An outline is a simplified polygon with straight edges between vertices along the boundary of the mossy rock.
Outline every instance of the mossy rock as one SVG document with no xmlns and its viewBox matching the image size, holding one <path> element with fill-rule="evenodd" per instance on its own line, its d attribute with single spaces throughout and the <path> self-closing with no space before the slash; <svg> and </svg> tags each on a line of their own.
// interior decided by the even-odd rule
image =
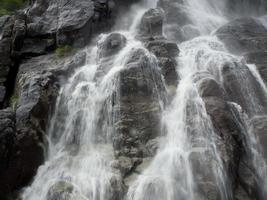
<svg viewBox="0 0 267 200">
<path fill-rule="evenodd" d="M 69 45 L 63 45 L 65 46 L 61 46 L 57 48 L 55 52 L 58 57 L 63 57 L 67 55 L 68 55 L 73 52 L 73 47 Z"/>
</svg>

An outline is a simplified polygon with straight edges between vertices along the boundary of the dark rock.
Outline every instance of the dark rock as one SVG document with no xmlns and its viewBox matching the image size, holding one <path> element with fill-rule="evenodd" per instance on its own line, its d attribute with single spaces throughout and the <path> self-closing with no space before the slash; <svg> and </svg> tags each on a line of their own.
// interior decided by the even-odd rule
<svg viewBox="0 0 267 200">
<path fill-rule="evenodd" d="M 215 34 L 217 35 L 219 39 L 223 41 L 230 52 L 237 54 L 242 54 L 250 52 L 259 51 L 265 51 L 267 46 L 267 29 L 257 19 L 251 18 L 240 18 L 242 19 L 237 19 L 230 22 L 218 29 Z"/>
<path fill-rule="evenodd" d="M 251 72 L 247 66 L 241 63 L 226 63 L 222 70 L 223 81 L 224 87 L 228 95 L 230 100 L 239 104 L 246 112 L 249 116 L 257 114 L 261 114 L 265 112 L 267 108 L 267 102 L 265 96 L 264 91 L 260 84 Z"/>
<path fill-rule="evenodd" d="M 10 57 L 11 55 L 11 39 L 9 38 L 5 38 L 1 40 L 0 41 L 0 83 L 1 91 L 0 104 L 0 108 L 4 102 L 4 100 L 6 92 L 6 86 L 5 84 L 8 78 L 8 73 L 9 75 L 11 64 L 12 66 L 12 61 Z"/>
<path fill-rule="evenodd" d="M 5 151 L 1 152 L 1 160 L 4 155 L 10 157 L 3 159 L 3 165 L 5 166 L 5 170 L 1 169 L 0 176 L 0 197 L 4 198 L 14 193 L 15 190 L 18 190 L 30 183 L 38 168 L 44 161 L 44 145 L 45 141 L 43 137 L 47 128 L 49 115 L 58 94 L 59 79 L 66 76 L 77 67 L 84 64 L 85 54 L 79 56 L 79 55 L 69 58 L 64 58 L 60 59 L 53 55 L 37 57 L 26 61 L 20 68 L 16 90 L 14 97 L 15 104 L 18 104 L 18 108 L 16 111 L 16 120 L 14 117 L 14 113 L 6 115 L 5 113 L 12 113 L 12 111 L 5 111 L 0 114 L 0 127 L 5 129 L 1 130 L 0 135 L 5 137 L 0 139 L 1 149 L 3 141 L 6 145 L 8 145 L 7 141 L 11 141 L 10 147 L 11 155 L 8 155 Z M 10 120 L 10 129 L 3 123 L 9 123 Z M 8 137 L 14 137 L 14 142 L 11 140 L 7 140 Z M 48 64 L 47 60 L 51 60 Z M 13 116 L 12 118 L 8 116 Z"/>
<path fill-rule="evenodd" d="M 158 7 L 162 8 L 164 10 L 166 17 L 166 22 L 169 24 L 177 25 L 181 26 L 186 25 L 189 21 L 189 19 L 188 19 L 184 9 L 183 10 L 184 5 L 184 1 L 182 0 L 159 0 L 158 3 Z"/>
<path fill-rule="evenodd" d="M 146 44 L 146 48 L 147 48 L 158 57 L 169 57 L 174 58 L 178 56 L 180 51 L 176 43 L 171 42 L 166 40 L 154 40 L 156 41 L 147 42 Z"/>
<path fill-rule="evenodd" d="M 57 0 L 55 1 L 50 1 L 44 0 L 42 1 L 37 1 L 34 5 L 29 8 L 27 16 L 28 21 L 27 24 L 27 37 L 30 38 L 39 37 L 37 38 L 56 39 L 57 46 L 66 45 L 66 44 L 81 47 L 85 46 L 96 34 L 104 31 L 110 29 L 114 22 L 115 17 L 111 17 L 111 13 L 114 6 L 114 1 L 99 1 L 101 0 L 94 1 L 88 0 L 74 1 L 70 1 L 66 0 L 62 1 Z"/>
<path fill-rule="evenodd" d="M 253 118 L 252 118 L 250 122 L 250 125 L 252 133 L 256 135 L 255 136 L 260 145 L 259 149 L 263 152 L 260 153 L 262 153 L 265 160 L 267 161 L 267 116 L 257 116 Z"/>
<path fill-rule="evenodd" d="M 179 54 L 179 49 L 176 43 L 170 42 L 166 40 L 155 40 L 153 41 L 147 42 L 145 45 L 147 49 L 157 57 L 159 62 L 159 65 L 162 71 L 163 76 L 167 85 L 169 86 L 176 87 L 178 84 L 179 79 L 178 74 L 176 70 L 177 63 L 175 59 Z"/>
<path fill-rule="evenodd" d="M 9 108 L 10 109 L 0 110 L 0 157 L 1 162 L 0 167 L 0 174 L 2 174 L 8 166 L 9 164 L 10 157 L 12 153 L 13 147 L 15 140 L 15 132 L 16 134 L 15 125 L 15 113 Z M 0 187 L 0 191 L 2 191 L 3 188 Z"/>
<path fill-rule="evenodd" d="M 267 85 L 267 52 L 265 51 L 261 52 L 252 52 L 245 55 L 244 56 L 245 59 L 247 63 L 251 64 L 255 64 L 262 78 L 266 85 Z"/>
<path fill-rule="evenodd" d="M 23 45 L 24 40 L 26 33 L 26 16 L 23 14 L 21 14 L 16 16 L 14 25 L 12 33 L 12 57 L 16 57 L 19 56 L 19 52 L 21 49 Z"/>
<path fill-rule="evenodd" d="M 0 86 L 0 103 L 1 105 L 4 101 L 4 99 L 6 92 L 6 88 L 4 86 Z"/>
<path fill-rule="evenodd" d="M 151 38 L 159 36 L 162 36 L 164 14 L 161 9 L 150 9 L 144 14 L 141 20 L 140 28 L 139 33 L 141 36 L 142 37 L 146 37 Z"/>
<path fill-rule="evenodd" d="M 19 129 L 25 126 L 30 127 L 27 120 L 33 120 L 34 127 L 39 127 L 41 135 L 45 131 L 47 120 L 51 107 L 57 96 L 58 88 L 58 82 L 62 75 L 66 77 L 78 67 L 83 65 L 85 61 L 85 53 L 77 53 L 76 55 L 63 58 L 58 58 L 55 54 L 44 56 L 36 57 L 26 61 L 20 67 L 17 80 L 16 92 L 19 98 L 17 113 L 17 119 L 18 123 L 17 126 Z M 35 119 L 39 121 L 39 126 L 37 126 Z M 48 64 L 47 60 L 51 61 Z"/>
<path fill-rule="evenodd" d="M 183 30 L 184 26 L 185 27 L 191 23 L 191 22 L 185 9 L 184 10 L 185 5 L 183 0 L 159 0 L 157 6 L 163 9 L 165 14 L 166 21 L 165 28 L 165 33 L 168 39 L 175 41 L 185 41 L 186 39 L 190 39 L 186 33 L 189 31 Z M 184 29 L 189 29 L 187 28 L 186 28 Z"/>
<path fill-rule="evenodd" d="M 1 17 L 0 18 L 0 41 L 2 39 L 2 35 L 3 35 L 4 28 L 10 17 L 11 16 L 5 15 Z"/>
<path fill-rule="evenodd" d="M 43 152 L 42 148 L 38 143 L 34 142 L 35 138 L 33 137 L 28 137 L 22 134 L 18 135 L 16 133 L 15 120 L 15 113 L 11 109 L 1 110 L 0 121 L 0 141 L 1 151 L 0 158 L 1 156 L 0 179 L 0 197 L 5 198 L 15 190 L 17 190 L 29 183 L 29 182 L 36 172 L 38 166 L 42 163 L 43 159 Z M 30 134 L 27 135 L 30 136 Z"/>
<path fill-rule="evenodd" d="M 25 38 L 23 46 L 20 52 L 22 56 L 22 57 L 26 57 L 37 56 L 46 54 L 54 49 L 56 45 L 56 43 L 54 39 L 48 39 L 30 38 Z"/>
<path fill-rule="evenodd" d="M 75 188 L 72 183 L 64 181 L 60 181 L 56 183 L 55 183 L 49 190 L 47 194 L 47 200 L 85 200 L 85 198 L 80 194 L 79 193 Z"/>
<path fill-rule="evenodd" d="M 242 150 L 242 142 L 245 140 L 242 136 L 241 128 L 236 120 L 236 118 L 231 108 L 223 99 L 214 96 L 212 97 L 207 97 L 203 99 L 205 103 L 207 111 L 210 116 L 214 129 L 215 133 L 220 137 L 217 142 L 218 150 L 226 171 L 226 175 L 229 179 L 229 184 L 231 184 L 233 189 L 236 182 L 238 175 L 238 169 L 240 160 L 239 158 L 241 154 Z M 227 192 L 233 192 L 232 190 Z"/>
<path fill-rule="evenodd" d="M 226 11 L 227 9 L 228 13 L 234 16 L 256 16 L 260 16 L 264 14 L 266 14 L 267 8 L 267 6 L 266 1 L 258 0 L 236 0 L 234 1 L 230 0 L 226 0 L 225 3 Z"/>
<path fill-rule="evenodd" d="M 115 54 L 120 50 L 126 45 L 126 38 L 122 34 L 116 33 L 110 33 L 112 34 L 108 35 L 106 39 L 100 44 L 99 45 L 99 52 L 98 54 L 100 58 L 111 56 Z"/>
<path fill-rule="evenodd" d="M 199 92 L 202 97 L 209 97 L 213 96 L 221 98 L 225 97 L 224 96 L 224 92 L 222 88 L 215 79 L 214 79 L 210 77 L 205 77 L 207 78 L 202 79 L 197 83 L 198 89 Z"/>
<path fill-rule="evenodd" d="M 119 89 L 118 93 L 121 101 L 114 108 L 116 112 L 121 113 L 117 116 L 121 116 L 116 121 L 115 126 L 117 135 L 114 138 L 114 144 L 115 150 L 119 151 L 119 154 L 130 157 L 143 157 L 145 144 L 150 140 L 158 136 L 160 129 L 159 123 L 161 110 L 160 101 L 164 101 L 162 98 L 164 90 L 159 69 L 157 69 L 155 64 L 150 60 L 148 52 L 146 52 L 142 49 L 138 49 L 133 52 L 129 59 L 128 64 L 124 67 L 126 68 L 119 73 Z"/>
</svg>

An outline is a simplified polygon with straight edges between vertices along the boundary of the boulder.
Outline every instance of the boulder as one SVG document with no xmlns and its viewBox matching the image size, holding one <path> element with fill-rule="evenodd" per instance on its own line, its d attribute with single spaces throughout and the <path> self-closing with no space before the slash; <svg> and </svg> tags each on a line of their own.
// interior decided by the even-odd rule
<svg viewBox="0 0 267 200">
<path fill-rule="evenodd" d="M 217 30 L 215 34 L 216 34 L 219 39 L 224 43 L 229 51 L 235 54 L 241 55 L 249 52 L 260 51 L 265 51 L 267 46 L 267 30 L 266 28 L 261 22 L 254 18 L 250 18 L 246 17 L 248 18 L 242 18 L 231 21 Z"/>
<path fill-rule="evenodd" d="M 146 42 L 145 47 L 158 58 L 158 62 L 160 69 L 161 67 L 162 74 L 165 80 L 165 82 L 169 88 L 171 87 L 175 88 L 178 84 L 179 79 L 178 74 L 176 70 L 177 65 L 176 58 L 179 54 L 180 52 L 178 47 L 176 43 L 171 42 L 167 40 L 164 40 L 160 39 L 162 40 L 157 40 Z"/>
<path fill-rule="evenodd" d="M 161 9 L 150 9 L 143 15 L 139 29 L 139 34 L 141 37 L 150 38 L 156 37 L 158 36 L 162 36 L 163 28 L 163 24 L 164 14 Z"/>
<path fill-rule="evenodd" d="M 125 47 L 127 39 L 126 41 L 126 37 L 119 33 L 112 33 L 108 35 L 103 42 L 98 45 L 98 57 L 101 58 L 111 56 L 116 54 L 124 47 Z"/>
<path fill-rule="evenodd" d="M 214 96 L 216 97 L 223 98 L 225 94 L 224 93 L 223 89 L 218 83 L 216 80 L 210 77 L 205 77 L 207 78 L 202 79 L 197 83 L 199 94 L 203 97 L 210 97 Z"/>
</svg>

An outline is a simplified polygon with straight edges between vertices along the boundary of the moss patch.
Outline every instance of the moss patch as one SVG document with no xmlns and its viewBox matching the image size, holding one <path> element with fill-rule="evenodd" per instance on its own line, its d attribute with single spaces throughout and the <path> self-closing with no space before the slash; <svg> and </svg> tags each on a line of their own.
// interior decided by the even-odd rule
<svg viewBox="0 0 267 200">
<path fill-rule="evenodd" d="M 14 111 L 16 110 L 18 103 L 19 97 L 17 95 L 13 95 L 10 99 L 10 105 Z"/>
<path fill-rule="evenodd" d="M 57 56 L 59 57 L 63 57 L 69 54 L 73 51 L 73 47 L 69 45 L 63 45 L 65 46 L 61 46 L 56 49 L 56 51 L 55 51 Z"/>
<path fill-rule="evenodd" d="M 7 14 L 11 14 L 18 9 L 22 8 L 25 4 L 26 4 L 27 0 L 0 0 L 0 16 L 7 15 Z"/>
</svg>

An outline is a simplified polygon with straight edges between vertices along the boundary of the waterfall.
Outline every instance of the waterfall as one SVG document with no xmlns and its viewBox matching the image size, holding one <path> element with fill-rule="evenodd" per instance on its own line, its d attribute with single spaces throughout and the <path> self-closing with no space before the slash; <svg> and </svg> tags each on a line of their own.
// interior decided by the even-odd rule
<svg viewBox="0 0 267 200">
<path fill-rule="evenodd" d="M 183 0 L 182 11 L 191 22 L 183 26 L 183 34 L 188 27 L 197 32 L 190 39 L 182 42 L 176 41 L 180 50 L 180 54 L 175 55 L 176 71 L 180 78 L 179 83 L 175 87 L 174 95 L 170 95 L 166 83 L 159 73 L 159 59 L 146 49 L 146 43 L 138 37 L 138 28 L 144 14 L 148 9 L 156 7 L 156 1 L 150 0 L 133 6 L 129 13 L 124 14 L 129 17 L 119 19 L 115 27 L 116 31 L 99 35 L 97 43 L 81 50 L 87 52 L 87 60 L 85 65 L 77 69 L 69 79 L 61 88 L 47 134 L 49 143 L 45 162 L 39 169 L 31 185 L 23 190 L 21 196 L 23 200 L 120 200 L 201 200 L 211 199 L 234 200 L 232 185 L 225 162 L 222 158 L 223 151 L 221 147 L 220 137 L 217 133 L 206 105 L 206 97 L 201 91 L 200 86 L 205 80 L 215 81 L 217 98 L 226 102 L 231 108 L 237 124 L 242 128 L 246 145 L 246 151 L 250 156 L 251 161 L 258 177 L 258 184 L 262 191 L 264 197 L 267 193 L 267 168 L 257 136 L 254 134 L 251 122 L 253 118 L 266 115 L 265 100 L 267 96 L 267 88 L 259 73 L 254 65 L 249 65 L 239 57 L 231 54 L 213 33 L 221 26 L 228 22 L 232 16 L 227 11 L 226 1 L 214 0 Z M 129 66 L 130 61 L 135 64 L 140 64 L 135 60 L 130 60 L 145 56 L 144 60 L 149 68 L 149 76 L 156 91 L 151 91 L 160 107 L 160 141 L 154 157 L 150 159 L 146 167 L 126 187 L 120 170 L 115 167 L 117 159 L 114 147 L 114 138 L 118 137 L 117 127 L 122 117 L 120 110 L 123 99 L 120 76 Z M 164 35 L 168 37 L 173 34 L 167 26 L 174 26 L 165 18 L 165 30 Z M 116 37 L 115 46 L 111 53 L 105 44 Z M 177 0 L 176 5 L 181 3 Z M 142 81 L 137 82 L 142 85 Z"/>
</svg>

